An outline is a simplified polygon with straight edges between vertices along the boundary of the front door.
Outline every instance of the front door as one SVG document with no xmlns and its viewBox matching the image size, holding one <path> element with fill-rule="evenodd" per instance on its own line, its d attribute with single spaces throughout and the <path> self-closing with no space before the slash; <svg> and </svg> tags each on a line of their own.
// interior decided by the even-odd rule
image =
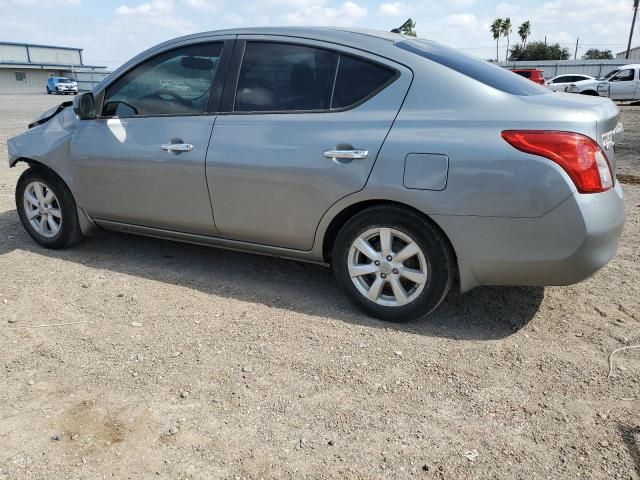
<svg viewBox="0 0 640 480">
<path fill-rule="evenodd" d="M 626 69 L 619 72 L 609 79 L 610 94 L 609 97 L 614 100 L 633 100 L 640 81 L 636 69 Z"/>
<path fill-rule="evenodd" d="M 389 61 L 349 49 L 339 49 L 318 42 L 267 37 L 241 37 L 236 42 L 234 54 L 236 69 L 230 71 L 232 91 L 224 90 L 222 111 L 229 110 L 217 118 L 207 157 L 206 170 L 217 227 L 221 236 L 237 240 L 301 250 L 312 249 L 316 229 L 324 213 L 339 199 L 363 189 L 378 153 L 407 92 L 411 79 L 410 70 Z"/>
<path fill-rule="evenodd" d="M 204 171 L 206 154 L 216 116 L 215 84 L 223 78 L 221 59 L 225 47 L 222 41 L 195 44 L 169 49 L 142 62 L 107 86 L 98 119 L 78 122 L 71 144 L 71 156 L 77 171 L 80 202 L 90 216 L 96 219 L 192 233 L 216 234 Z"/>
</svg>

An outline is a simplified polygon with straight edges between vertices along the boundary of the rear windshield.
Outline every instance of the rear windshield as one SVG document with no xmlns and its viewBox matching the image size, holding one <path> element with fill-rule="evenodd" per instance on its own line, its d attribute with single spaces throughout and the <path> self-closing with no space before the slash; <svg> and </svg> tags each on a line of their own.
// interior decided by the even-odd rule
<svg viewBox="0 0 640 480">
<path fill-rule="evenodd" d="M 529 96 L 549 93 L 549 90 L 529 80 L 491 63 L 434 42 L 421 39 L 404 40 L 396 43 L 398 47 L 421 56 L 465 75 L 482 83 L 506 93 L 523 96 Z"/>
</svg>

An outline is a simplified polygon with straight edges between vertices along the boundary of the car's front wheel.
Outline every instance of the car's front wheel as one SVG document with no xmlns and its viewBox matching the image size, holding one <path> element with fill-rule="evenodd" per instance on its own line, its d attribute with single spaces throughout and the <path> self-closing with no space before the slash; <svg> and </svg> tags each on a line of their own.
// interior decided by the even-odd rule
<svg viewBox="0 0 640 480">
<path fill-rule="evenodd" d="M 58 249 L 68 247 L 80 241 L 81 235 L 75 201 L 69 189 L 59 177 L 47 170 L 38 168 L 30 168 L 21 175 L 18 181 L 15 194 L 18 213 L 23 226 L 32 238 L 38 243 L 48 248 Z"/>
<path fill-rule="evenodd" d="M 430 313 L 444 300 L 451 286 L 454 276 L 454 256 L 447 240 L 435 225 L 415 212 L 394 206 L 380 206 L 365 210 L 354 217 L 343 227 L 337 236 L 333 251 L 332 262 L 335 277 L 352 301 L 366 313 L 380 319 L 397 322 L 408 321 Z"/>
</svg>

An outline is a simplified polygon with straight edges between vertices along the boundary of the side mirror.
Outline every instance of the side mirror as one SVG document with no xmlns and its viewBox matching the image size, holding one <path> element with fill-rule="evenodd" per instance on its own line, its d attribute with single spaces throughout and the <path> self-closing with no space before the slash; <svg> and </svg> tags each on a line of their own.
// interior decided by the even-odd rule
<svg viewBox="0 0 640 480">
<path fill-rule="evenodd" d="M 80 95 L 75 96 L 73 102 L 73 109 L 76 114 L 81 120 L 92 119 L 96 119 L 96 109 L 94 96 L 91 92 L 87 92 Z"/>
</svg>

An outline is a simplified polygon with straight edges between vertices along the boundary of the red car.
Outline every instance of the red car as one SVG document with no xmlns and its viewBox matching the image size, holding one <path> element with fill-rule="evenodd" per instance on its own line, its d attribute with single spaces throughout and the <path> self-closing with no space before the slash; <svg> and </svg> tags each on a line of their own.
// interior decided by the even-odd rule
<svg viewBox="0 0 640 480">
<path fill-rule="evenodd" d="M 543 77 L 543 71 L 538 69 L 512 69 L 511 71 L 519 75 L 529 79 L 534 82 L 543 85 L 546 83 Z"/>
</svg>

